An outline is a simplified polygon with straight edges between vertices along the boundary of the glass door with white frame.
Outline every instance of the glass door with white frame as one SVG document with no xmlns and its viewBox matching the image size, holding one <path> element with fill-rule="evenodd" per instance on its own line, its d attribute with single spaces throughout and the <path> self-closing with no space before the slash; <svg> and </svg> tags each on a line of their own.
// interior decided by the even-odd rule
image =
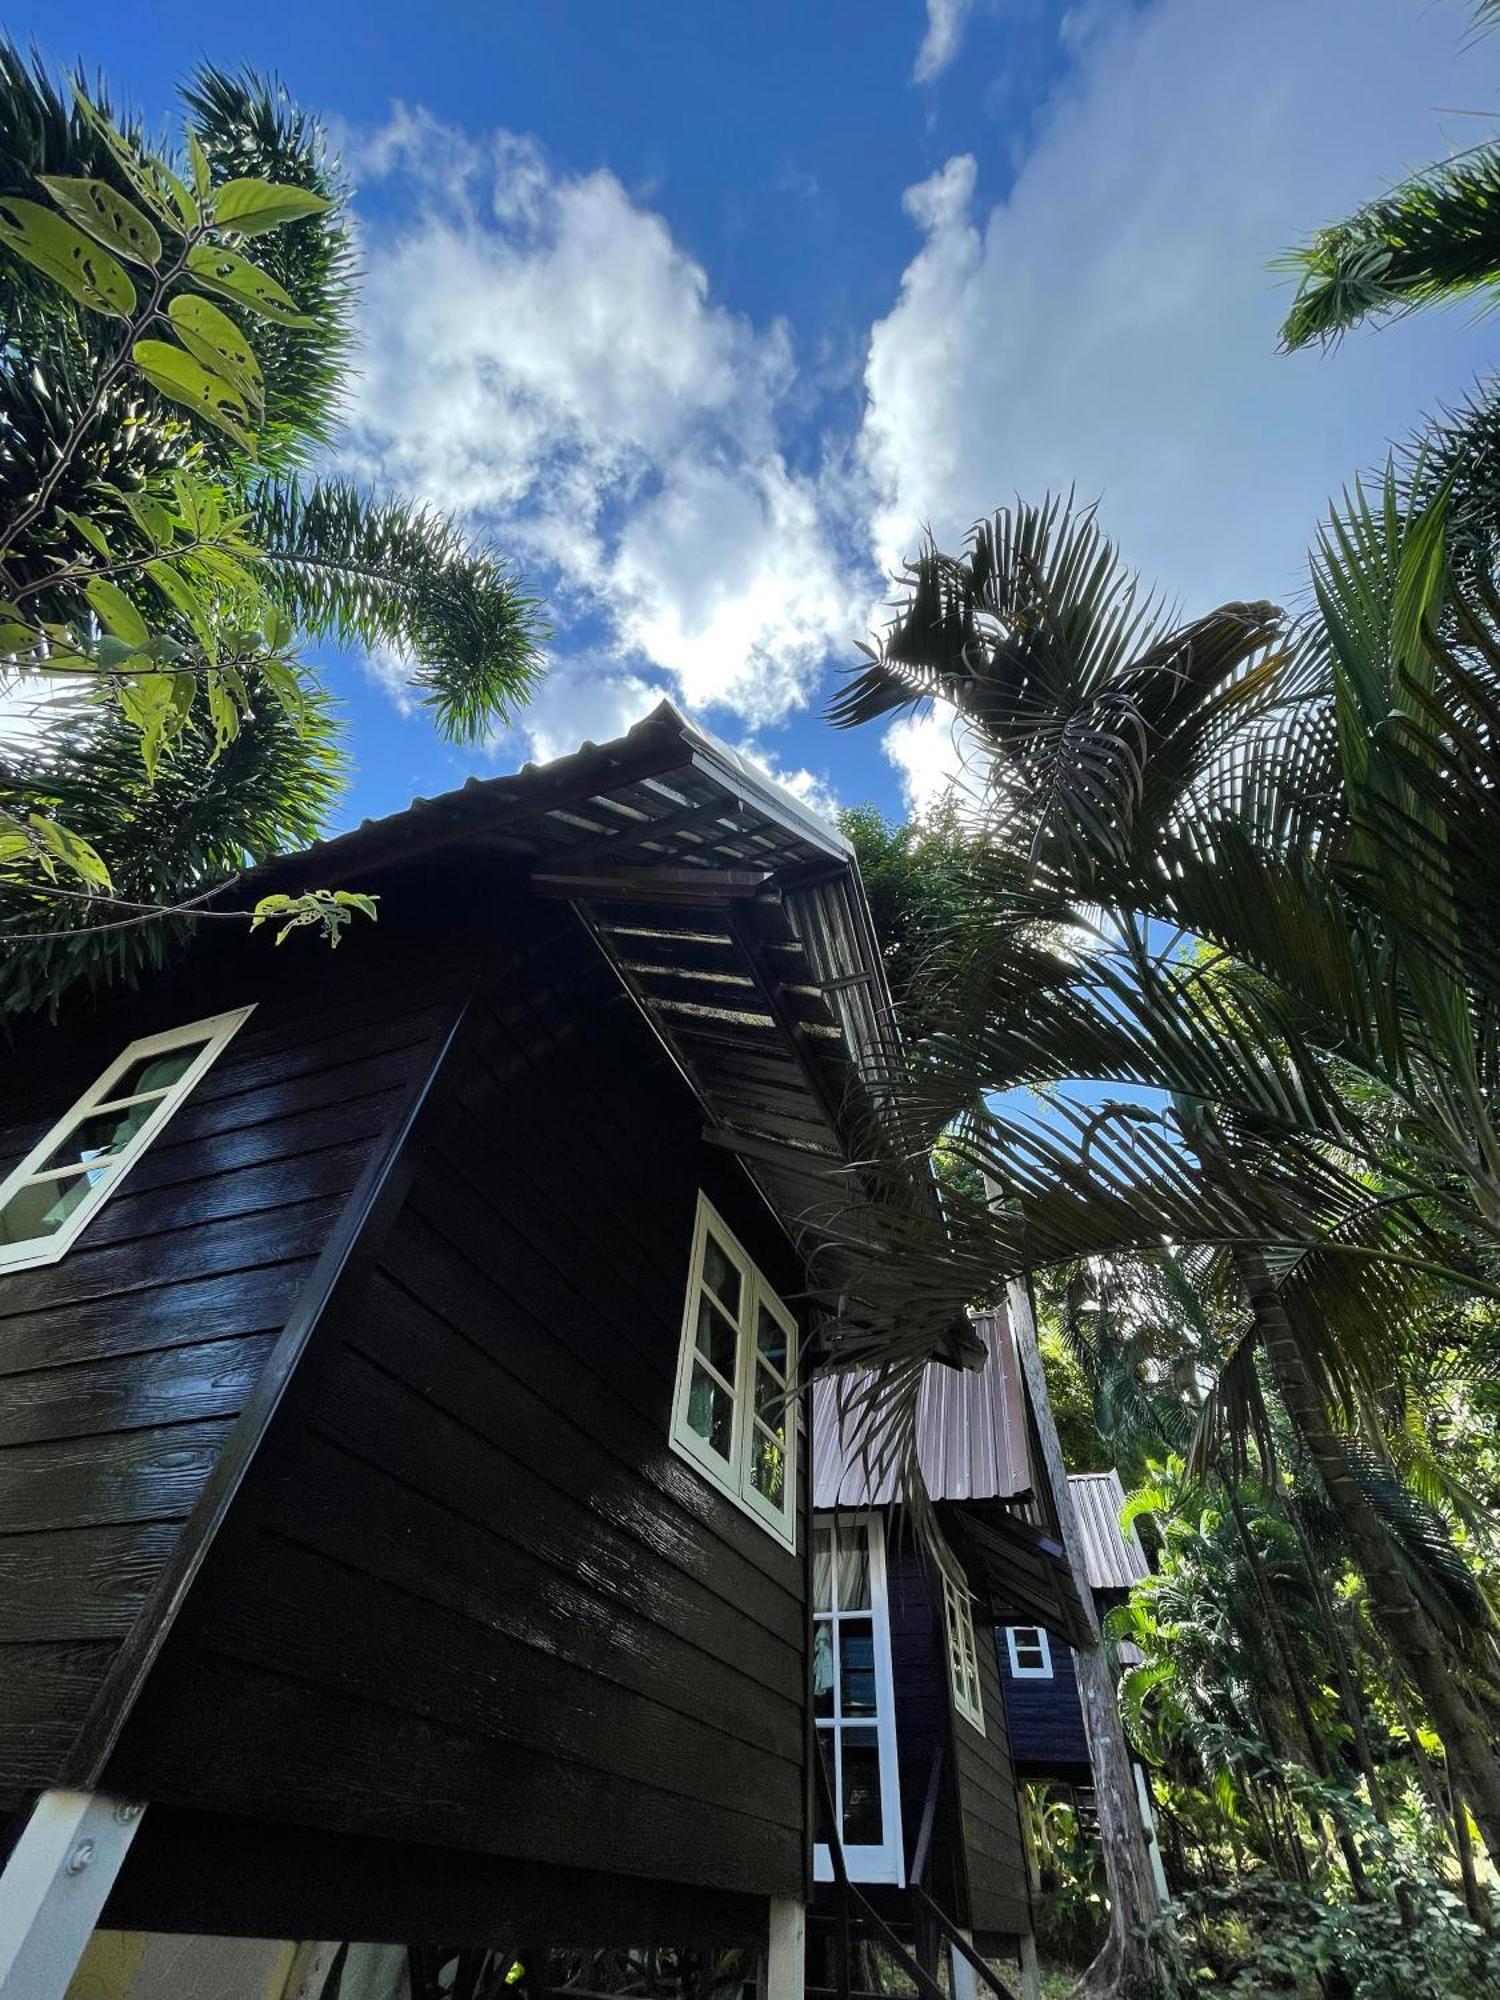
<svg viewBox="0 0 1500 2000">
<path fill-rule="evenodd" d="M 819 1517 L 814 1526 L 813 1571 L 814 1617 L 814 1707 L 818 1744 L 833 1793 L 849 1877 L 860 1882 L 902 1884 L 904 1875 L 883 1521 L 878 1512 Z M 819 1841 L 815 1848 L 815 1879 L 833 1880 L 833 1868 L 820 1807 Z"/>
</svg>

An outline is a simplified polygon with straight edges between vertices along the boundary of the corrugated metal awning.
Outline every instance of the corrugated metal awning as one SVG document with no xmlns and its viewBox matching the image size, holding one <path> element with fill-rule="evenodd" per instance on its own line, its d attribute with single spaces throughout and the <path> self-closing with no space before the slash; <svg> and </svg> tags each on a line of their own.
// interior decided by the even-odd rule
<svg viewBox="0 0 1500 2000">
<path fill-rule="evenodd" d="M 1120 1516 L 1125 1497 L 1118 1471 L 1070 1474 L 1068 1481 L 1083 1547 L 1088 1587 L 1094 1591 L 1128 1591 L 1134 1583 L 1149 1574 L 1149 1566 L 1133 1526 L 1128 1532 L 1121 1529 Z"/>
<path fill-rule="evenodd" d="M 987 1359 L 978 1370 L 960 1372 L 931 1364 L 924 1372 L 916 1411 L 917 1453 L 928 1495 L 935 1501 L 1007 1501 L 1028 1492 L 1032 1484 L 1020 1375 L 1013 1341 L 1003 1317 L 986 1315 L 974 1322 Z M 813 1505 L 820 1510 L 898 1503 L 899 1467 L 868 1438 L 867 1376 L 821 1378 L 813 1386 Z"/>
</svg>

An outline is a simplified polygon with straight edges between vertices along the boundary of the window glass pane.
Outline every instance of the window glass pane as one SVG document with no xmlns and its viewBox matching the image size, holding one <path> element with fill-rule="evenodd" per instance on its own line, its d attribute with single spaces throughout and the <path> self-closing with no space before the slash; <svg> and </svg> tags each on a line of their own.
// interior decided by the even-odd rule
<svg viewBox="0 0 1500 2000">
<path fill-rule="evenodd" d="M 785 1487 L 785 1450 L 781 1439 L 768 1432 L 757 1423 L 754 1428 L 751 1471 L 752 1481 L 757 1491 L 775 1506 L 780 1507 L 783 1503 Z"/>
<path fill-rule="evenodd" d="M 116 1110 L 94 1113 L 79 1121 L 52 1150 L 36 1171 L 44 1172 L 86 1163 L 102 1156 L 122 1150 L 155 1112 L 159 1100 L 149 1100 Z"/>
<path fill-rule="evenodd" d="M 710 1231 L 706 1236 L 703 1266 L 703 1281 L 720 1299 L 732 1317 L 738 1318 L 740 1307 L 741 1278 L 738 1270 Z"/>
<path fill-rule="evenodd" d="M 736 1371 L 737 1334 L 735 1329 L 716 1308 L 707 1296 L 700 1296 L 696 1341 L 699 1350 L 728 1382 L 734 1383 Z"/>
<path fill-rule="evenodd" d="M 714 1380 L 699 1363 L 693 1365 L 688 1405 L 688 1422 L 691 1429 L 709 1444 L 713 1450 L 727 1461 L 730 1455 L 732 1424 L 732 1400 L 722 1385 Z"/>
<path fill-rule="evenodd" d="M 112 1102 L 150 1092 L 163 1091 L 183 1075 L 203 1048 L 204 1042 L 192 1042 L 161 1053 L 136 1059 L 109 1087 L 105 1101 Z"/>
<path fill-rule="evenodd" d="M 867 1532 L 862 1524 L 838 1529 L 838 1606 L 843 1611 L 869 1609 L 871 1605 Z"/>
<path fill-rule="evenodd" d="M 813 1601 L 815 1610 L 826 1611 L 831 1608 L 831 1531 L 825 1526 L 817 1526 L 814 1531 L 813 1564 Z"/>
<path fill-rule="evenodd" d="M 879 1846 L 883 1841 L 878 1738 L 875 1728 L 846 1728 L 840 1732 L 843 1785 L 843 1837 L 846 1845 Z"/>
<path fill-rule="evenodd" d="M 786 1392 L 783 1383 L 758 1360 L 756 1370 L 755 1395 L 757 1412 L 764 1418 L 769 1426 L 780 1431 L 782 1427 L 782 1413 L 784 1409 Z"/>
<path fill-rule="evenodd" d="M 13 1243 L 47 1237 L 57 1231 L 85 1198 L 96 1181 L 105 1177 L 103 1169 L 22 1185 L 0 1209 L 0 1243 Z"/>
<path fill-rule="evenodd" d="M 840 1712 L 843 1716 L 874 1715 L 877 1711 L 873 1623 L 869 1618 L 839 1619 L 840 1679 Z"/>
<path fill-rule="evenodd" d="M 759 1352 L 766 1362 L 785 1381 L 787 1369 L 787 1342 L 785 1330 L 762 1303 L 758 1312 L 757 1337 Z"/>
<path fill-rule="evenodd" d="M 815 1714 L 820 1717 L 832 1717 L 834 1713 L 834 1683 L 832 1627 L 828 1621 L 818 1621 L 814 1627 L 813 1682 Z"/>
<path fill-rule="evenodd" d="M 818 1751 L 827 1779 L 827 1797 L 836 1797 L 833 1763 L 835 1732 L 827 1727 L 816 1731 Z M 828 1844 L 830 1829 L 824 1788 L 821 1783 L 815 1786 L 815 1837 L 820 1843 Z"/>
</svg>

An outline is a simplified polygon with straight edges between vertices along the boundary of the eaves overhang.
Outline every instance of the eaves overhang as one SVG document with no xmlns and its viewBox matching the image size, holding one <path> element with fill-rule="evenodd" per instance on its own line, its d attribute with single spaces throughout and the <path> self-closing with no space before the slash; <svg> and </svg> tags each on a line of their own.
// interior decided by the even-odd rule
<svg viewBox="0 0 1500 2000">
<path fill-rule="evenodd" d="M 524 876 L 534 894 L 571 903 L 704 1108 L 704 1139 L 740 1157 L 778 1215 L 818 1236 L 819 1223 L 853 1255 L 874 1153 L 887 1189 L 892 1167 L 918 1204 L 936 1201 L 924 1164 L 907 1166 L 886 1100 L 900 1065 L 900 1045 L 884 971 L 852 848 L 840 832 L 665 700 L 621 738 L 512 775 L 477 781 L 258 868 L 248 880 L 251 891 L 357 885 L 378 889 L 381 871 L 449 848 Z M 983 1348 L 956 1316 L 942 1358 L 970 1367 L 983 1363 Z"/>
</svg>

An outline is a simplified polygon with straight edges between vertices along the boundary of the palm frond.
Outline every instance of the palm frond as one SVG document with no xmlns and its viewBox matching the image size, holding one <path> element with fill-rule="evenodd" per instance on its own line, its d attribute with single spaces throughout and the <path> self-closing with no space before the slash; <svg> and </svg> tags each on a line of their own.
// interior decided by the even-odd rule
<svg viewBox="0 0 1500 2000">
<path fill-rule="evenodd" d="M 400 499 L 372 499 L 343 482 L 320 482 L 305 490 L 291 482 L 259 486 L 251 496 L 252 529 L 267 554 L 277 588 L 290 615 L 310 634 L 356 641 L 367 649 L 388 646 L 411 660 L 411 680 L 448 736 L 472 741 L 513 716 L 533 694 L 542 676 L 544 630 L 536 600 L 526 595 L 508 565 L 471 542 L 448 518 Z"/>
<path fill-rule="evenodd" d="M 1301 274 L 1301 284 L 1281 332 L 1283 349 L 1291 351 L 1315 343 L 1329 346 L 1365 318 L 1405 312 L 1438 300 L 1489 291 L 1500 276 L 1500 145 L 1482 144 L 1407 179 L 1342 222 L 1324 228 L 1286 261 Z"/>
</svg>

